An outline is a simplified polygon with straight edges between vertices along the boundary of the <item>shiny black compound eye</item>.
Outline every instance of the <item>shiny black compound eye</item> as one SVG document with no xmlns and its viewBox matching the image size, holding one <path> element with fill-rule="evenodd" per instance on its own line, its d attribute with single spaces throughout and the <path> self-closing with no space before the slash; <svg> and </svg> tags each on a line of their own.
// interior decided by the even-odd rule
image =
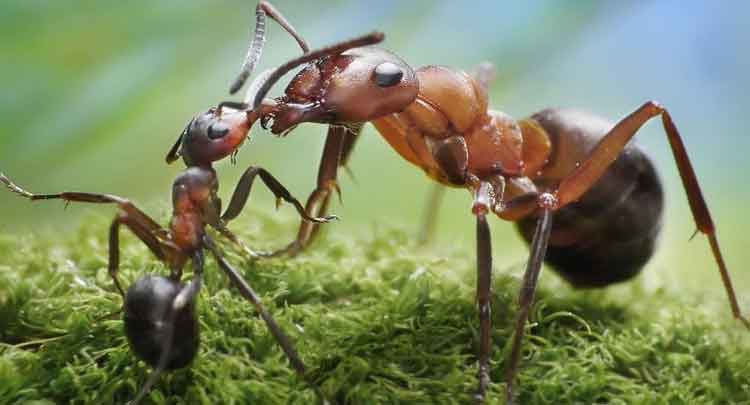
<svg viewBox="0 0 750 405">
<path fill-rule="evenodd" d="M 374 79 L 378 86 L 383 87 L 389 87 L 398 84 L 401 80 L 403 76 L 403 72 L 401 68 L 395 64 L 390 62 L 385 62 L 380 64 L 375 68 L 374 73 Z"/>
<path fill-rule="evenodd" d="M 213 139 L 218 139 L 223 137 L 227 135 L 229 131 L 229 129 L 225 124 L 221 123 L 210 124 L 207 130 L 207 134 L 208 138 Z"/>
</svg>

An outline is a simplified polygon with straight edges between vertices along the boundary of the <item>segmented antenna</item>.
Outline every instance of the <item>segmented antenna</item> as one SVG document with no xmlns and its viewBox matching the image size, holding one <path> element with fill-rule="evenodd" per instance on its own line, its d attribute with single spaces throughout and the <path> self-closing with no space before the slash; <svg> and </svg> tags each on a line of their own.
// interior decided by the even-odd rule
<svg viewBox="0 0 750 405">
<path fill-rule="evenodd" d="M 180 134 L 174 144 L 169 151 L 165 158 L 167 164 L 171 164 L 181 156 L 180 152 L 180 148 L 182 144 L 182 142 L 194 120 L 195 119 L 191 120 Z"/>
<path fill-rule="evenodd" d="M 230 94 L 235 94 L 243 85 L 252 73 L 261 57 L 266 37 L 265 33 L 266 23 L 266 14 L 274 20 L 292 36 L 297 42 L 304 53 L 309 52 L 309 48 L 305 40 L 299 35 L 291 24 L 269 3 L 261 1 L 256 8 L 256 25 L 253 38 L 248 48 L 248 51 L 238 76 L 230 87 Z"/>
<path fill-rule="evenodd" d="M 273 73 L 273 69 L 267 69 L 257 75 L 251 83 L 246 91 L 244 99 L 244 103 L 249 105 L 255 98 L 264 83 L 268 80 L 269 76 Z"/>
<path fill-rule="evenodd" d="M 4 173 L 0 172 L 0 181 L 3 185 L 11 191 L 24 197 L 29 198 L 33 198 L 34 194 L 31 193 L 25 190 L 11 181 Z"/>
<path fill-rule="evenodd" d="M 254 69 L 262 54 L 263 46 L 265 42 L 265 11 L 261 8 L 260 5 L 256 8 L 256 24 L 254 36 L 249 46 L 247 54 L 241 67 L 239 75 L 232 84 L 230 88 L 230 94 L 235 94 L 242 86 Z"/>
<path fill-rule="evenodd" d="M 338 43 L 309 52 L 299 57 L 285 63 L 274 70 L 258 91 L 253 102 L 253 110 L 257 109 L 273 85 L 282 77 L 291 70 L 303 64 L 320 58 L 324 56 L 338 54 L 350 49 L 364 46 L 373 45 L 383 41 L 384 37 L 384 33 L 378 31 Z"/>
</svg>

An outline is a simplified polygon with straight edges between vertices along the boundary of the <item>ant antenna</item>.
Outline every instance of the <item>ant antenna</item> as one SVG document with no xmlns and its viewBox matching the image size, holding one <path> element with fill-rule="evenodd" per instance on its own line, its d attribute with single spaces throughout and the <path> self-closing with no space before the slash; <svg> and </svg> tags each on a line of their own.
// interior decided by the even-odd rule
<svg viewBox="0 0 750 405">
<path fill-rule="evenodd" d="M 165 159 L 167 164 L 171 164 L 180 157 L 179 149 L 181 145 L 184 138 L 193 122 L 193 120 L 191 120 L 180 134 L 177 139 L 175 143 L 169 151 Z"/>
<path fill-rule="evenodd" d="M 266 37 L 266 21 L 265 17 L 268 15 L 287 31 L 297 42 L 304 53 L 309 52 L 309 48 L 305 40 L 301 37 L 290 23 L 285 19 L 283 15 L 279 12 L 269 3 L 261 0 L 256 8 L 256 25 L 253 38 L 248 48 L 247 54 L 243 63 L 239 74 L 230 87 L 230 94 L 235 94 L 243 85 L 253 71 L 261 57 Z"/>
<path fill-rule="evenodd" d="M 257 75 L 255 79 L 252 81 L 247 90 L 243 101 L 246 104 L 252 103 L 256 96 L 263 85 L 268 79 L 273 72 L 273 69 L 267 69 Z"/>
<path fill-rule="evenodd" d="M 309 52 L 297 58 L 287 62 L 276 68 L 270 75 L 268 79 L 258 91 L 254 99 L 252 109 L 254 110 L 259 107 L 263 99 L 274 84 L 282 77 L 291 70 L 305 63 L 307 63 L 325 56 L 339 54 L 347 50 L 354 48 L 377 44 L 383 41 L 385 36 L 383 32 L 372 32 L 372 33 L 341 42 Z"/>
</svg>

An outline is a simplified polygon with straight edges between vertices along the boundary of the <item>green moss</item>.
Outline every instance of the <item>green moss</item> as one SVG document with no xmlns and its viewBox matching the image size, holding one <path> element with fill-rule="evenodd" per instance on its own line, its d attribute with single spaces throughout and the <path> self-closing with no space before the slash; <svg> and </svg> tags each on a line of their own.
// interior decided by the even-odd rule
<svg viewBox="0 0 750 405">
<path fill-rule="evenodd" d="M 474 301 L 474 260 L 469 250 L 417 249 L 410 234 L 386 228 L 367 238 L 345 237 L 332 233 L 299 258 L 249 262 L 227 249 L 230 259 L 260 294 L 281 325 L 293 338 L 313 378 L 329 398 L 342 403 L 469 403 L 476 386 L 478 331 Z M 644 291 L 636 284 L 625 292 L 578 293 L 566 288 L 550 288 L 556 277 L 545 275 L 532 316 L 519 383 L 521 403 L 750 403 L 750 350 L 746 333 L 724 312 L 708 318 L 682 297 Z M 60 241 L 42 237 L 0 237 L 0 398 L 3 403 L 121 403 L 133 398 L 148 376 L 149 368 L 130 354 L 116 311 L 122 303 L 107 275 L 106 221 L 96 219 Z M 191 367 L 163 375 L 147 400 L 155 403 L 313 403 L 316 395 L 296 376 L 253 308 L 234 291 L 210 259 L 205 287 L 199 298 L 202 338 L 199 356 Z M 514 319 L 519 267 L 507 268 L 498 257 L 494 274 L 492 382 L 489 403 L 502 403 L 504 365 Z M 122 274 L 127 285 L 142 274 L 165 271 L 141 243 L 127 235 L 123 243 Z M 239 233 L 252 245 L 274 240 L 267 235 Z M 278 232 L 279 226 L 266 220 L 252 228 Z"/>
</svg>

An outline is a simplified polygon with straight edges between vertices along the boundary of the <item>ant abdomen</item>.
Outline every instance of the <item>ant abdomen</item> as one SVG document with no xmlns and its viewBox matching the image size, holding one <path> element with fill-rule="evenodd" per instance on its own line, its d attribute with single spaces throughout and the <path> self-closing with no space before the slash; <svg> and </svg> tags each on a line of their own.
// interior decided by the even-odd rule
<svg viewBox="0 0 750 405">
<path fill-rule="evenodd" d="M 582 288 L 602 287 L 627 280 L 637 275 L 653 254 L 659 235 L 664 202 L 663 189 L 655 169 L 649 158 L 632 142 L 626 146 L 597 182 L 577 201 L 562 208 L 556 212 L 545 260 L 550 266 L 575 287 Z M 610 125 L 593 116 L 584 113 L 561 110 L 546 110 L 534 115 L 561 150 L 575 142 L 590 149 L 605 135 Z M 525 240 L 531 244 L 537 217 L 531 216 L 517 222 L 518 229 Z"/>
<path fill-rule="evenodd" d="M 173 312 L 172 308 L 175 298 L 185 285 L 167 277 L 148 275 L 139 279 L 130 286 L 125 297 L 124 318 L 125 331 L 130 347 L 138 358 L 157 369 L 163 361 L 163 369 L 177 369 L 189 365 L 197 353 L 199 345 L 199 329 L 194 302 L 190 302 Z"/>
</svg>

